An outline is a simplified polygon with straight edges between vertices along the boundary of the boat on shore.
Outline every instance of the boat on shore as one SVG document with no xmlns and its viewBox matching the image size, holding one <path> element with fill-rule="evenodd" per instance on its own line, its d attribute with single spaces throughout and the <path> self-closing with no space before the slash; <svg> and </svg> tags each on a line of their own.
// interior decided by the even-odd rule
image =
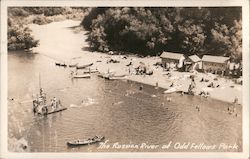
<svg viewBox="0 0 250 159">
<path fill-rule="evenodd" d="M 67 65 L 65 63 L 55 62 L 55 65 L 58 66 L 67 67 Z"/>
<path fill-rule="evenodd" d="M 75 67 L 78 69 L 83 69 L 89 67 L 93 65 L 93 63 L 91 63 L 89 64 L 77 66 Z"/>
<path fill-rule="evenodd" d="M 108 77 L 109 80 L 113 80 L 122 79 L 126 78 L 126 75 L 124 74 L 122 75 L 115 75 Z"/>
<path fill-rule="evenodd" d="M 123 79 L 127 77 L 126 76 L 125 74 L 118 75 L 112 72 L 108 73 L 102 73 L 98 74 L 99 77 L 109 80 Z"/>
<path fill-rule="evenodd" d="M 87 74 L 82 74 L 76 75 L 78 74 L 73 75 L 72 78 L 90 78 L 91 76 L 89 73 Z"/>
<path fill-rule="evenodd" d="M 71 141 L 66 142 L 66 144 L 70 147 L 81 146 L 88 145 L 96 143 L 103 141 L 105 137 L 103 136 L 95 136 L 95 137 L 87 139 L 79 139 Z"/>
<path fill-rule="evenodd" d="M 69 64 L 69 67 L 77 67 L 78 63 L 74 63 L 76 64 Z"/>
<path fill-rule="evenodd" d="M 164 91 L 164 94 L 168 94 L 173 93 L 178 91 L 178 89 L 173 87 L 173 88 L 168 89 Z"/>
</svg>

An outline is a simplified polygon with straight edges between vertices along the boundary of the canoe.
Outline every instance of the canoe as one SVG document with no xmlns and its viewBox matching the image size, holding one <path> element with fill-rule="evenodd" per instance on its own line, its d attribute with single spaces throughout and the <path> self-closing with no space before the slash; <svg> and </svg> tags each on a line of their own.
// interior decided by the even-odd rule
<svg viewBox="0 0 250 159">
<path fill-rule="evenodd" d="M 59 108 L 59 109 L 52 111 L 51 111 L 46 114 L 43 115 L 47 115 L 59 112 L 66 110 L 68 109 L 66 108 Z"/>
<path fill-rule="evenodd" d="M 177 89 L 175 88 L 171 88 L 169 89 L 165 91 L 164 90 L 164 94 L 168 94 L 172 93 L 177 92 Z"/>
<path fill-rule="evenodd" d="M 93 65 L 93 63 L 88 64 L 79 66 L 76 66 L 77 69 L 83 69 L 89 67 Z"/>
<path fill-rule="evenodd" d="M 68 109 L 64 107 L 61 108 L 58 108 L 58 109 L 51 111 L 53 110 L 46 112 L 48 113 L 44 112 L 41 112 L 36 115 L 44 115 L 44 116 L 55 113 L 60 112 Z"/>
<path fill-rule="evenodd" d="M 76 64 L 69 64 L 69 67 L 77 67 L 78 63 L 74 63 Z"/>
<path fill-rule="evenodd" d="M 127 76 L 125 75 L 112 75 L 114 76 L 109 76 L 108 79 L 111 80 L 123 79 Z"/>
<path fill-rule="evenodd" d="M 61 66 L 66 67 L 68 66 L 64 63 L 55 62 L 56 67 L 57 66 Z"/>
<path fill-rule="evenodd" d="M 55 62 L 55 65 L 60 66 L 60 63 Z"/>
<path fill-rule="evenodd" d="M 82 74 L 78 75 L 73 75 L 72 78 L 90 78 L 92 76 L 89 74 Z"/>
<path fill-rule="evenodd" d="M 88 145 L 100 142 L 104 140 L 104 136 L 95 136 L 94 138 L 84 139 L 80 139 L 72 141 L 68 141 L 67 144 L 69 146 L 79 146 Z"/>
</svg>

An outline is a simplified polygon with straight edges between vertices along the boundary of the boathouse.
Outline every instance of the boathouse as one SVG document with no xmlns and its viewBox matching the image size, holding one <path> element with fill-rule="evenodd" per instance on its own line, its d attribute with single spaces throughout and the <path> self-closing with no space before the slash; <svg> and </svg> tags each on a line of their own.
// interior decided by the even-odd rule
<svg viewBox="0 0 250 159">
<path fill-rule="evenodd" d="M 224 73 L 228 67 L 229 61 L 229 57 L 218 56 L 204 55 L 202 58 L 202 67 L 205 72 L 209 72 L 217 74 L 224 74 Z"/>
<path fill-rule="evenodd" d="M 183 63 L 185 58 L 183 54 L 179 53 L 165 52 L 164 52 L 160 55 L 160 59 L 161 57 L 163 67 L 168 68 L 181 68 L 183 67 Z"/>
<path fill-rule="evenodd" d="M 185 67 L 185 71 L 188 72 L 188 71 L 201 70 L 202 68 L 202 62 L 200 58 L 196 55 L 190 55 L 192 56 L 188 56 L 185 60 L 184 63 Z"/>
</svg>

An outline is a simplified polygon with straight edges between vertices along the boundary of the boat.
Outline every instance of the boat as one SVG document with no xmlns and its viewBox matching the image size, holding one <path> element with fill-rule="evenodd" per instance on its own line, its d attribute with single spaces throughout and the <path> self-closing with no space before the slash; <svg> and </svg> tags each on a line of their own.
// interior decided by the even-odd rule
<svg viewBox="0 0 250 159">
<path fill-rule="evenodd" d="M 78 63 L 74 63 L 76 64 L 69 64 L 69 67 L 77 67 Z"/>
<path fill-rule="evenodd" d="M 110 80 L 115 80 L 119 79 L 123 79 L 127 76 L 124 74 L 122 75 L 113 75 L 112 77 L 112 75 L 107 78 Z"/>
<path fill-rule="evenodd" d="M 44 115 L 47 115 L 59 112 L 66 110 L 68 109 L 65 107 L 61 107 L 63 108 L 59 108 L 53 111 L 46 112 L 48 113 L 46 114 Z"/>
<path fill-rule="evenodd" d="M 88 145 L 96 143 L 103 141 L 105 137 L 103 136 L 95 136 L 95 137 L 87 139 L 80 139 L 72 141 L 70 141 L 66 142 L 68 146 L 79 146 Z"/>
<path fill-rule="evenodd" d="M 177 88 L 173 88 L 175 87 L 171 88 L 167 90 L 164 91 L 164 94 L 168 94 L 173 93 L 178 91 Z"/>
<path fill-rule="evenodd" d="M 33 111 L 34 115 L 39 115 L 46 116 L 46 115 L 55 113 L 63 111 L 67 109 L 67 108 L 62 106 L 61 101 L 56 99 L 55 96 L 51 101 L 51 103 L 48 103 L 46 98 L 46 94 L 41 87 L 40 74 L 39 75 L 39 83 L 40 91 L 36 98 L 34 99 L 33 100 Z"/>
<path fill-rule="evenodd" d="M 55 65 L 58 66 L 66 67 L 68 66 L 64 63 L 55 62 Z"/>
<path fill-rule="evenodd" d="M 76 66 L 77 69 L 83 69 L 89 67 L 93 65 L 93 63 L 88 64 L 79 66 Z"/>
<path fill-rule="evenodd" d="M 112 75 L 113 77 L 113 73 L 99 73 L 98 76 L 105 79 L 109 79 Z"/>
<path fill-rule="evenodd" d="M 57 66 L 60 66 L 60 63 L 55 62 L 56 67 Z"/>
<path fill-rule="evenodd" d="M 81 74 L 77 75 L 73 75 L 72 78 L 90 78 L 92 76 L 89 74 Z"/>
</svg>

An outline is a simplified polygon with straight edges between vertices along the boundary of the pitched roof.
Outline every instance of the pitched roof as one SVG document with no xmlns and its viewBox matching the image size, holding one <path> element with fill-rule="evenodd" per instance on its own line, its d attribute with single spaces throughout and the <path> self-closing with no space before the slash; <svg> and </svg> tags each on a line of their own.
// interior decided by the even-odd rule
<svg viewBox="0 0 250 159">
<path fill-rule="evenodd" d="M 159 56 L 162 58 L 166 58 L 179 60 L 182 56 L 183 58 L 183 54 L 178 53 L 164 52 Z"/>
<path fill-rule="evenodd" d="M 229 61 L 229 57 L 217 56 L 205 55 L 202 57 L 202 61 L 210 62 L 219 63 L 225 63 L 228 59 Z"/>
<path fill-rule="evenodd" d="M 188 57 L 190 58 L 189 59 L 193 61 L 193 62 L 197 62 L 202 60 L 196 55 L 192 55 Z"/>
</svg>

